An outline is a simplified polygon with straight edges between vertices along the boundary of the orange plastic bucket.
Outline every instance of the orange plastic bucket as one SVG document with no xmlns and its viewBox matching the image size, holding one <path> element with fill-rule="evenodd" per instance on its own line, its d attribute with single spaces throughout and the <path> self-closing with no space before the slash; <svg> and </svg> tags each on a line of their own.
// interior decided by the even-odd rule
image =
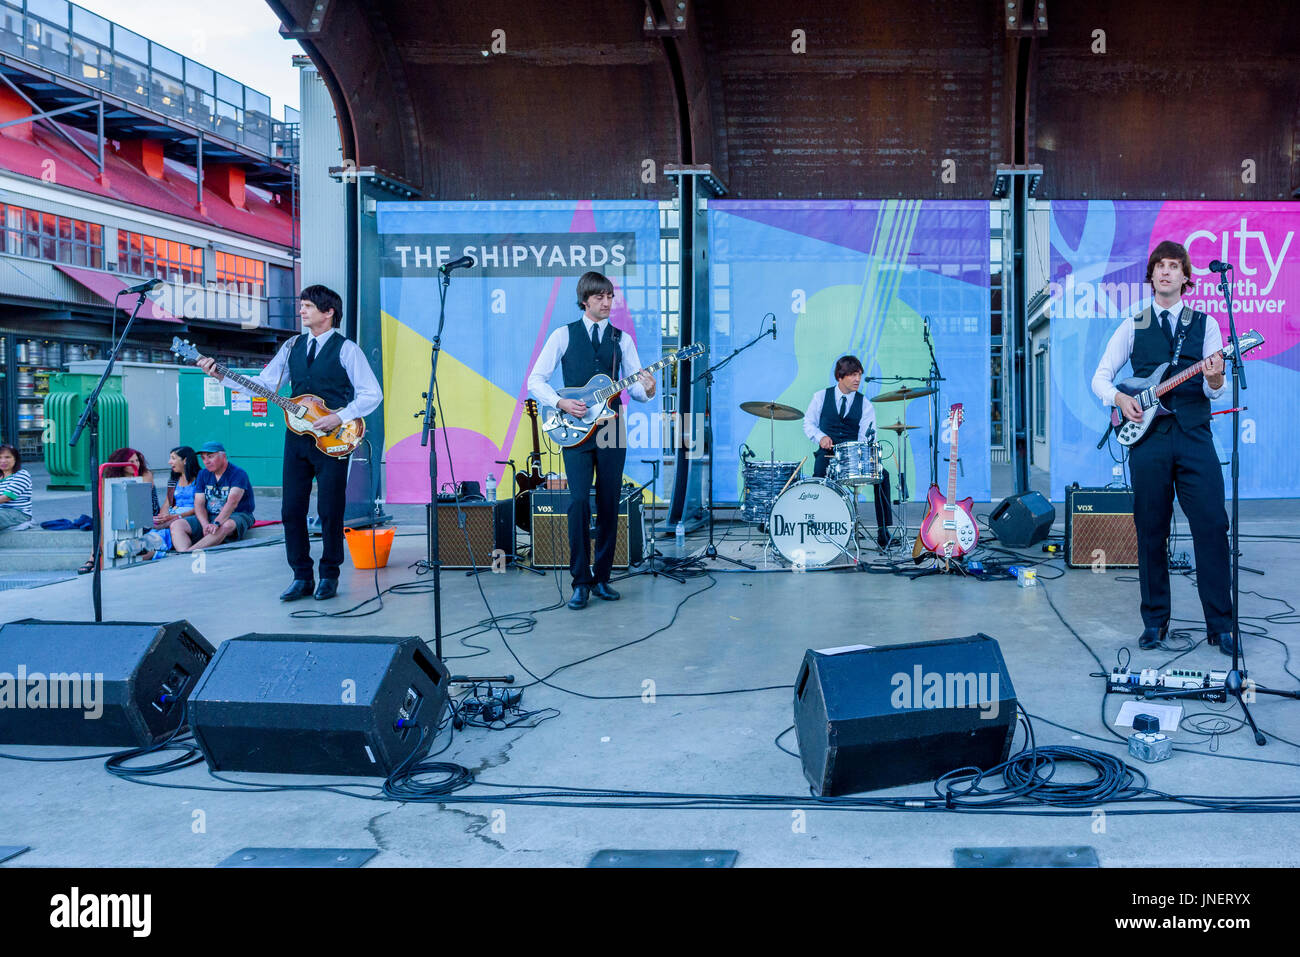
<svg viewBox="0 0 1300 957">
<path fill-rule="evenodd" d="M 395 528 L 390 527 L 377 530 L 367 529 L 356 530 L 349 528 L 344 528 L 345 538 L 353 565 L 357 569 L 370 569 L 386 567 L 395 534 Z"/>
</svg>

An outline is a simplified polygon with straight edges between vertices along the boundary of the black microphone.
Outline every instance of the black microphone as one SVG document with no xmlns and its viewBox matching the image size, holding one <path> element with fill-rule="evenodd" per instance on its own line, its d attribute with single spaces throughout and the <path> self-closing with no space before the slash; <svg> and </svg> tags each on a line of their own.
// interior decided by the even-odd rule
<svg viewBox="0 0 1300 957">
<path fill-rule="evenodd" d="M 772 337 L 775 341 L 777 337 L 777 324 L 775 316 L 773 316 L 773 322 L 771 331 Z"/>
<path fill-rule="evenodd" d="M 923 330 L 926 341 L 929 341 L 930 337 L 929 329 L 928 325 L 930 318 L 927 314 L 926 316 L 923 316 Z"/>
<path fill-rule="evenodd" d="M 147 293 L 164 284 L 163 280 L 156 277 L 121 290 L 123 294 L 132 294 Z"/>
<path fill-rule="evenodd" d="M 1233 268 L 1231 264 L 1219 261 L 1220 260 L 1214 260 L 1209 265 L 1209 271 L 1220 273 L 1225 273 Z"/>
<path fill-rule="evenodd" d="M 452 271 L 459 268 L 472 268 L 477 264 L 472 256 L 465 255 L 458 259 L 450 262 L 439 267 L 439 271 L 444 274 L 450 273 Z"/>
</svg>

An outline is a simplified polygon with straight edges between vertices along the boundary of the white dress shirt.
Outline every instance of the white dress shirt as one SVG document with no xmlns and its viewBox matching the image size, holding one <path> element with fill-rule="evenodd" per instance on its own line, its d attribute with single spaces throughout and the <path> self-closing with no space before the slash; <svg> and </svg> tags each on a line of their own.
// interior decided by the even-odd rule
<svg viewBox="0 0 1300 957">
<path fill-rule="evenodd" d="M 1124 320 L 1110 339 L 1092 379 L 1092 389 L 1105 406 L 1113 406 L 1116 392 L 1114 382 L 1120 369 L 1129 361 L 1133 349 L 1135 334 L 1135 316 Z M 1223 346 L 1222 334 L 1216 320 L 1207 314 L 1202 352 L 1203 358 L 1221 350 Z M 1178 336 L 1180 319 L 1184 308 L 1180 301 L 1169 308 L 1169 319 L 1175 340 Z M 1209 399 L 1217 399 L 1227 388 L 1226 376 L 1224 383 L 1217 389 L 1212 389 L 1202 375 L 1202 391 Z M 1154 314 L 1153 321 L 1159 326 L 1161 313 L 1165 308 L 1153 303 Z"/>
<path fill-rule="evenodd" d="M 345 339 L 340 350 L 339 359 L 355 391 L 354 399 L 336 413 L 344 421 L 367 416 L 377 408 L 382 400 L 382 390 L 368 362 L 355 342 Z M 287 376 L 289 354 L 297 337 L 287 340 L 266 367 L 256 376 L 250 378 L 274 392 L 278 392 L 283 380 Z M 337 330 L 329 328 L 318 336 L 313 336 L 305 329 L 301 335 L 308 340 L 306 349 L 310 350 L 311 341 L 315 340 L 317 356 L 321 353 L 329 338 Z M 222 384 L 228 388 L 240 390 L 241 385 L 227 377 Z"/>
<path fill-rule="evenodd" d="M 528 390 L 533 397 L 543 404 L 554 407 L 559 402 L 559 396 L 550 381 L 569 345 L 569 326 L 565 325 L 553 331 L 548 338 L 527 380 Z M 621 364 L 617 379 L 623 379 L 640 371 L 641 367 L 639 355 L 630 335 L 623 335 L 620 341 Z M 643 385 L 637 380 L 627 390 L 633 399 L 642 402 L 649 401 Z M 600 341 L 602 345 L 613 328 L 607 319 L 600 322 Z M 589 341 L 594 323 L 585 313 L 581 318 Z"/>
<path fill-rule="evenodd" d="M 825 396 L 825 388 L 814 393 L 806 412 L 803 422 L 803 430 L 808 438 L 818 444 L 825 435 L 819 427 Z M 874 409 L 868 398 L 864 394 L 857 441 L 864 441 L 869 430 L 875 427 L 876 421 Z M 847 394 L 835 386 L 836 415 L 839 413 L 838 406 L 842 396 L 847 402 L 847 410 L 851 411 L 856 392 Z"/>
</svg>

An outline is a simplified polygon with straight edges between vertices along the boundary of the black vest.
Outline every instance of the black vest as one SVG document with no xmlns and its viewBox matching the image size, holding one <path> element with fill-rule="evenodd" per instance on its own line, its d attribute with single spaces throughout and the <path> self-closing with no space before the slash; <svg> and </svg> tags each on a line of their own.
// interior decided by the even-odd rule
<svg viewBox="0 0 1300 957">
<path fill-rule="evenodd" d="M 339 358 L 345 338 L 336 329 L 318 353 L 309 368 L 306 360 L 311 338 L 309 334 L 301 334 L 290 351 L 288 362 L 292 395 L 313 394 L 317 396 L 331 409 L 340 409 L 352 401 L 355 396 L 355 389 Z"/>
<path fill-rule="evenodd" d="M 1153 309 L 1136 317 L 1133 349 L 1130 359 L 1134 375 L 1143 379 L 1153 374 L 1158 366 L 1169 361 L 1173 347 L 1184 327 L 1170 315 L 1173 339 L 1165 335 L 1158 316 L 1160 309 Z M 1162 396 L 1161 401 L 1177 418 L 1179 425 L 1185 430 L 1210 423 L 1210 399 L 1204 394 L 1202 376 L 1195 376 Z M 1203 359 L 1206 316 L 1183 305 L 1182 315 L 1190 317 L 1182 342 L 1179 354 L 1163 375 L 1164 380 Z"/>
<path fill-rule="evenodd" d="M 835 385 L 827 389 L 823 399 L 823 404 L 818 427 L 824 433 L 836 444 L 857 441 L 862 414 L 863 398 L 861 393 L 855 393 L 848 405 L 846 416 L 842 419 L 839 414 L 839 398 L 841 394 Z"/>
<path fill-rule="evenodd" d="M 568 325 L 569 337 L 568 345 L 561 359 L 564 387 L 583 387 L 595 375 L 604 374 L 617 381 L 619 377 L 618 371 L 621 367 L 621 331 L 614 328 L 607 320 L 601 330 L 599 350 L 592 350 L 591 340 L 583 321 L 579 319 Z M 617 408 L 620 399 L 617 395 L 610 403 L 610 408 Z"/>
</svg>

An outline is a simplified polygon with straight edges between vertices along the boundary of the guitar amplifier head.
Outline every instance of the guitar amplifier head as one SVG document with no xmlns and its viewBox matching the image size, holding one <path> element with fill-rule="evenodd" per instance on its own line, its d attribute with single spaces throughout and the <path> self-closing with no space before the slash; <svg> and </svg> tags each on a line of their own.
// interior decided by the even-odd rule
<svg viewBox="0 0 1300 957">
<path fill-rule="evenodd" d="M 532 556 L 534 566 L 540 568 L 568 568 L 570 564 L 567 511 L 570 499 L 569 491 L 538 489 L 532 493 Z M 638 565 L 644 558 L 645 538 L 639 497 L 634 496 L 620 501 L 615 544 L 614 567 L 628 568 L 630 556 Z M 589 561 L 594 561 L 596 508 L 594 489 L 589 498 L 592 520 L 589 532 Z"/>
<path fill-rule="evenodd" d="M 1065 556 L 1067 567 L 1077 568 L 1103 565 L 1107 568 L 1135 568 L 1138 564 L 1137 534 L 1133 514 L 1133 491 L 1128 488 L 1084 488 L 1076 484 L 1066 488 Z"/>
</svg>

